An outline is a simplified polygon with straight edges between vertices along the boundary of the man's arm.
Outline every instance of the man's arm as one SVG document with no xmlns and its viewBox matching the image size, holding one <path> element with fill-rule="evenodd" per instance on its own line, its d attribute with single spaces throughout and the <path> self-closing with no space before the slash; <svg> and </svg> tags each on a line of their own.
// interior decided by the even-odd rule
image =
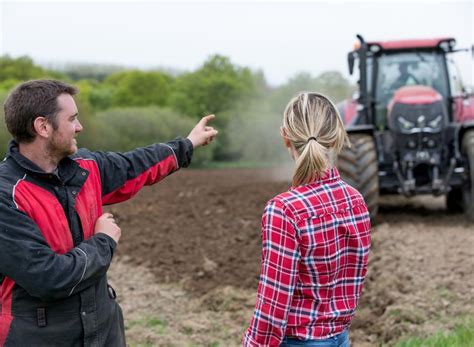
<svg viewBox="0 0 474 347">
<path fill-rule="evenodd" d="M 114 239 L 118 240 L 119 232 L 109 221 L 102 222 L 96 234 L 65 254 L 57 254 L 49 246 L 34 221 L 5 198 L 0 195 L 0 274 L 6 276 L 23 288 L 31 295 L 45 301 L 66 298 L 90 286 L 106 273 L 111 261 L 116 244 Z"/>
<path fill-rule="evenodd" d="M 137 149 L 124 153 L 103 152 L 83 153 L 78 154 L 92 155 L 98 166 L 102 184 L 103 204 L 112 204 L 131 199 L 144 185 L 152 185 L 182 167 L 186 167 L 190 164 L 192 155 L 195 148 L 206 145 L 212 141 L 217 134 L 215 129 L 207 125 L 214 115 L 209 115 L 201 119 L 186 138 L 178 138 L 170 142 L 151 145 L 147 147 Z"/>
<path fill-rule="evenodd" d="M 273 200 L 266 207 L 262 220 L 262 263 L 255 310 L 250 326 L 245 333 L 243 339 L 243 345 L 247 347 L 254 346 L 279 346 L 284 336 L 287 324 L 287 318 L 298 275 L 298 266 L 300 259 L 300 252 L 296 238 L 296 232 L 292 220 L 288 216 L 282 203 Z"/>
</svg>

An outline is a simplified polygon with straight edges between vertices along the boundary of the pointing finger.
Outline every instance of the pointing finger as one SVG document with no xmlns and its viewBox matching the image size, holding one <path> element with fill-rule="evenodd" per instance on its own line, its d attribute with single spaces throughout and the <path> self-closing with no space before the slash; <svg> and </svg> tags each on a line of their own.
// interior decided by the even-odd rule
<svg viewBox="0 0 474 347">
<path fill-rule="evenodd" d="M 213 114 L 209 114 L 211 115 L 208 115 L 202 118 L 199 123 L 205 126 L 206 126 L 208 122 L 215 118 L 215 115 Z"/>
</svg>

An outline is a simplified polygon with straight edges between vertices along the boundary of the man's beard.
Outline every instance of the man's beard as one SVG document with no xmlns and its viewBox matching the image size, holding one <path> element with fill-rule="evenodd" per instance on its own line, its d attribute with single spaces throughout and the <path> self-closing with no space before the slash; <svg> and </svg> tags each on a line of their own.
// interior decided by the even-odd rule
<svg viewBox="0 0 474 347">
<path fill-rule="evenodd" d="M 55 157 L 58 161 L 64 158 L 77 152 L 77 147 L 73 138 L 67 141 L 64 139 L 57 136 L 53 136 L 50 142 L 48 143 L 47 150 L 51 157 Z"/>
</svg>

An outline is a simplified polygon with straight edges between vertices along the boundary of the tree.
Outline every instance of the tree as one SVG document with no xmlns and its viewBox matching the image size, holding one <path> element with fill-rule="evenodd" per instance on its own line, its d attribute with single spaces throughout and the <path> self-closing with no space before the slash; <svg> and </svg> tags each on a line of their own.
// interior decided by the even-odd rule
<svg viewBox="0 0 474 347">
<path fill-rule="evenodd" d="M 49 78 L 64 79 L 67 77 L 58 72 L 44 69 L 34 64 L 32 60 L 29 57 L 25 56 L 17 58 L 12 58 L 8 55 L 0 56 L 0 90 L 9 90 L 19 83 L 27 80 L 43 78 Z"/>
<path fill-rule="evenodd" d="M 171 106 L 184 114 L 196 118 L 209 113 L 219 113 L 229 110 L 236 102 L 253 95 L 255 90 L 255 86 L 254 77 L 250 69 L 234 66 L 227 57 L 214 55 L 205 62 L 203 66 L 194 72 L 184 74 L 178 77 L 176 81 L 174 91 L 171 97 Z"/>
<path fill-rule="evenodd" d="M 171 76 L 161 72 L 146 72 L 134 70 L 119 72 L 111 75 L 105 80 L 105 85 L 111 87 L 113 91 L 111 99 L 112 106 L 148 106 L 153 105 L 164 106 L 168 104 L 171 87 L 173 80 Z"/>
<path fill-rule="evenodd" d="M 7 55 L 0 57 L 0 80 L 3 81 L 10 79 L 20 80 L 25 80 L 39 78 L 46 75 L 46 71 L 41 68 L 41 67 L 34 65 L 33 61 L 28 57 L 25 56 L 14 59 Z"/>
</svg>

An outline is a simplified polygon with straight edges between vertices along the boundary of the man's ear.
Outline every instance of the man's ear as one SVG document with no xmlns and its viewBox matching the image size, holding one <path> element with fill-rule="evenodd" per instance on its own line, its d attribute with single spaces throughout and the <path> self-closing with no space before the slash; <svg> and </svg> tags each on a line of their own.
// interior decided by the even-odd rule
<svg viewBox="0 0 474 347">
<path fill-rule="evenodd" d="M 53 129 L 52 126 L 45 117 L 40 116 L 35 119 L 33 123 L 33 127 L 38 136 L 45 138 L 49 138 L 51 135 Z"/>
<path fill-rule="evenodd" d="M 282 127 L 280 127 L 280 133 L 283 139 L 284 144 L 286 148 L 290 148 L 291 147 L 291 143 L 287 136 L 285 129 Z"/>
</svg>

